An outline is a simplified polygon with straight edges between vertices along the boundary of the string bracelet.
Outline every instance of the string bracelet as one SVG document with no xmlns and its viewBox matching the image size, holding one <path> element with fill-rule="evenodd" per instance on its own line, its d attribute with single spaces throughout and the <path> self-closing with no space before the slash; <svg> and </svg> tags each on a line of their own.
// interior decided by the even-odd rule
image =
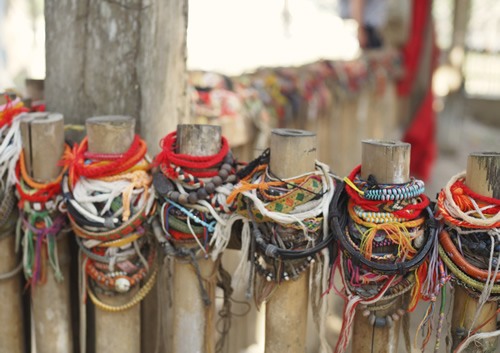
<svg viewBox="0 0 500 353">
<path fill-rule="evenodd" d="M 277 287 L 284 282 L 295 281 L 310 272 L 312 293 L 309 297 L 313 310 L 322 347 L 328 347 L 325 337 L 324 323 L 327 311 L 327 305 L 321 294 L 327 290 L 333 249 L 333 237 L 328 230 L 328 207 L 335 191 L 335 180 L 330 176 L 328 166 L 316 160 L 314 171 L 286 179 L 278 178 L 269 170 L 270 150 L 265 150 L 262 154 L 239 171 L 240 181 L 228 197 L 236 206 L 236 210 L 227 223 L 242 222 L 242 249 L 241 259 L 233 275 L 233 287 L 245 289 L 247 299 L 253 298 L 258 305 L 272 297 Z"/>
<path fill-rule="evenodd" d="M 153 183 L 156 191 L 162 200 L 160 210 L 161 223 L 166 239 L 172 243 L 182 239 L 185 243 L 189 238 L 197 248 L 196 252 L 200 252 L 205 256 L 210 256 L 215 260 L 227 245 L 229 238 L 223 230 L 228 214 L 234 210 L 234 206 L 228 202 L 228 196 L 238 179 L 236 172 L 239 164 L 234 158 L 225 137 L 221 137 L 220 148 L 218 153 L 208 156 L 197 156 L 176 153 L 177 136 L 175 131 L 165 136 L 160 143 L 162 150 L 155 158 L 155 164 L 158 168 L 153 177 Z"/>
<path fill-rule="evenodd" d="M 461 352 L 473 341 L 487 336 L 477 333 L 478 327 L 482 327 L 494 318 L 491 317 L 482 322 L 477 322 L 481 309 L 486 302 L 500 300 L 500 200 L 492 197 L 487 197 L 476 193 L 466 186 L 465 171 L 452 177 L 438 195 L 436 215 L 443 221 L 443 229 L 439 236 L 439 254 L 451 276 L 451 280 L 465 289 L 471 297 L 478 298 L 478 306 L 471 325 L 476 329 L 467 331 L 462 327 L 457 328 L 458 334 L 464 338 L 454 351 Z M 500 334 L 498 330 L 488 334 L 492 337 Z"/>
<path fill-rule="evenodd" d="M 67 225 L 65 214 L 59 210 L 63 200 L 61 186 L 62 175 L 66 172 L 66 168 L 62 168 L 60 173 L 54 180 L 44 183 L 35 182 L 28 174 L 26 168 L 24 151 L 21 152 L 16 169 L 18 182 L 16 184 L 16 193 L 19 200 L 18 204 L 20 215 L 17 226 L 16 235 L 23 248 L 23 266 L 25 276 L 31 286 L 44 284 L 46 277 L 46 268 L 47 260 L 54 273 L 55 280 L 62 283 L 63 277 L 58 258 L 57 242 Z M 69 150 L 67 144 L 64 149 Z"/>
<path fill-rule="evenodd" d="M 429 200 L 424 194 L 424 183 L 412 177 L 407 184 L 379 184 L 372 175 L 366 180 L 361 179 L 361 167 L 357 166 L 338 188 L 330 207 L 330 222 L 339 247 L 339 257 L 335 263 L 332 273 L 338 273 L 342 279 L 343 287 L 334 290 L 344 298 L 345 302 L 342 331 L 334 352 L 345 352 L 352 333 L 352 325 L 356 307 L 362 304 L 362 313 L 372 325 L 379 327 L 392 326 L 394 322 L 404 317 L 415 308 L 419 300 L 429 300 L 432 312 L 434 307 L 435 299 L 444 283 L 442 276 L 434 275 L 434 270 L 439 267 L 439 258 L 430 254 L 437 254 L 437 224 L 429 207 Z M 393 307 L 394 299 L 409 293 L 409 300 L 403 299 L 403 306 L 382 317 L 377 315 L 377 311 Z"/>
<path fill-rule="evenodd" d="M 82 300 L 86 299 L 84 292 L 99 309 L 114 312 L 125 310 L 137 304 L 147 295 L 155 281 L 158 264 L 157 244 L 147 225 L 148 219 L 153 216 L 156 210 L 155 194 L 150 173 L 150 161 L 147 155 L 145 142 L 136 135 L 129 149 L 122 154 L 94 154 L 88 152 L 88 141 L 86 137 L 80 145 L 76 145 L 64 155 L 62 162 L 68 169 L 62 179 L 62 190 L 65 202 L 65 207 L 82 256 L 84 274 Z M 103 304 L 95 293 L 108 296 L 119 295 L 130 292 L 133 287 L 141 287 L 136 295 L 125 305 L 115 307 Z"/>
</svg>

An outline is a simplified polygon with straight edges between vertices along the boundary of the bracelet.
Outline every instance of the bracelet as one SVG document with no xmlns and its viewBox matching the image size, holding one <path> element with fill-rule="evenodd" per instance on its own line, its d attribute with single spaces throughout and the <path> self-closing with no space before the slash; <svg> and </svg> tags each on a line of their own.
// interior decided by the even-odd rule
<svg viewBox="0 0 500 353">
<path fill-rule="evenodd" d="M 131 300 L 131 301 L 123 305 L 118 306 L 114 306 L 106 304 L 100 301 L 91 290 L 88 286 L 87 292 L 91 300 L 96 307 L 102 310 L 109 312 L 118 312 L 127 310 L 133 307 L 142 301 L 149 293 L 154 286 L 157 274 L 157 268 L 155 268 L 149 279 L 146 284 L 142 287 Z"/>
<path fill-rule="evenodd" d="M 340 244 L 345 250 L 349 257 L 355 262 L 368 267 L 375 272 L 386 274 L 403 274 L 416 268 L 424 261 L 431 248 L 433 241 L 433 237 L 437 236 L 437 223 L 429 207 L 426 208 L 428 215 L 426 231 L 426 242 L 417 254 L 410 260 L 392 264 L 385 264 L 371 261 L 355 250 L 353 246 L 347 241 L 345 232 L 342 229 L 346 229 L 347 223 L 346 211 L 342 217 L 341 211 L 347 208 L 348 195 L 345 189 L 345 183 L 343 182 L 338 185 L 332 201 L 330 205 L 330 221 L 334 236 L 339 240 Z"/>
<path fill-rule="evenodd" d="M 136 273 L 131 276 L 123 275 L 121 271 L 115 276 L 113 273 L 109 274 L 105 274 L 101 272 L 93 265 L 91 261 L 87 261 L 86 270 L 87 275 L 91 277 L 95 281 L 104 286 L 108 288 L 113 289 L 120 293 L 125 293 L 129 291 L 129 289 L 133 287 L 143 279 L 147 273 L 147 269 L 143 267 L 139 269 Z M 150 253 L 148 259 L 148 264 L 149 268 L 152 265 L 156 255 L 156 251 L 154 247 L 150 247 Z"/>
<path fill-rule="evenodd" d="M 455 246 L 448 232 L 443 229 L 439 235 L 439 240 L 440 244 L 445 252 L 452 258 L 455 265 L 468 275 L 474 278 L 481 280 L 487 280 L 489 275 L 488 271 L 483 270 L 476 267 L 470 264 L 462 255 Z M 495 282 L 500 282 L 500 273 L 498 273 L 495 278 Z"/>
<path fill-rule="evenodd" d="M 87 230 L 83 228 L 76 222 L 74 217 L 69 212 L 68 214 L 71 224 L 73 230 L 77 236 L 88 239 L 105 240 L 115 240 L 124 237 L 137 230 L 143 223 L 147 221 L 148 217 L 147 210 L 147 203 L 144 203 L 143 207 L 126 222 L 121 225 L 117 228 L 104 232 L 92 232 Z"/>
<path fill-rule="evenodd" d="M 460 269 L 450 258 L 445 251 L 441 245 L 439 247 L 439 254 L 443 261 L 450 270 L 456 277 L 459 280 L 468 286 L 481 292 L 485 289 L 485 284 L 472 278 L 460 270 Z M 491 293 L 498 294 L 500 293 L 500 284 L 496 284 L 492 286 Z"/>
</svg>

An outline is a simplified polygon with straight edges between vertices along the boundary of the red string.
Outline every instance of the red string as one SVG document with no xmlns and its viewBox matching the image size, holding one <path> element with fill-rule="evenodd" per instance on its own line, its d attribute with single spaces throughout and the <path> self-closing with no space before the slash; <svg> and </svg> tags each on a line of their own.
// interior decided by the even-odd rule
<svg viewBox="0 0 500 353">
<path fill-rule="evenodd" d="M 189 173 L 196 177 L 201 178 L 213 177 L 217 175 L 217 171 L 200 171 L 200 169 L 210 169 L 215 167 L 222 162 L 229 150 L 229 145 L 227 141 L 224 137 L 221 137 L 221 146 L 220 150 L 217 154 L 206 156 L 198 156 L 176 153 L 175 150 L 177 137 L 176 135 L 176 131 L 169 134 L 162 139 L 161 144 L 162 151 L 155 157 L 155 165 L 159 165 L 163 171 L 169 178 L 176 179 L 178 175 L 174 168 L 177 166 L 184 168 L 189 169 Z"/>
<path fill-rule="evenodd" d="M 2 118 L 0 122 L 0 128 L 4 127 L 6 125 L 10 125 L 16 116 L 24 112 L 28 112 L 29 111 L 26 107 L 22 106 L 16 107 L 12 104 L 12 101 L 8 95 L 4 95 L 7 102 L 2 112 Z"/>
<path fill-rule="evenodd" d="M 115 175 L 126 171 L 134 166 L 142 160 L 145 156 L 147 149 L 145 142 L 136 134 L 129 149 L 119 158 L 106 161 L 88 162 L 85 158 L 85 154 L 88 149 L 88 139 L 86 136 L 79 145 L 75 144 L 72 150 L 64 154 L 60 164 L 68 167 L 70 178 L 74 184 L 81 176 L 94 179 Z"/>
<path fill-rule="evenodd" d="M 355 190 L 348 184 L 346 184 L 346 190 L 355 205 L 360 206 L 364 211 L 380 212 L 382 204 L 391 205 L 395 202 L 393 201 L 370 200 L 366 199 Z M 401 209 L 392 211 L 393 215 L 399 218 L 403 218 L 409 220 L 419 217 L 422 212 L 430 203 L 429 199 L 424 193 L 418 197 L 422 200 L 416 204 L 408 204 Z M 361 165 L 359 165 L 349 174 L 348 179 L 353 182 L 360 173 L 361 171 Z"/>
<path fill-rule="evenodd" d="M 491 205 L 496 205 L 481 212 L 484 214 L 490 214 L 494 215 L 500 212 L 500 200 L 492 197 L 481 195 L 473 191 L 461 180 L 457 180 L 451 187 L 451 192 L 455 201 L 460 208 L 465 211 L 470 210 L 475 208 L 470 201 L 469 197 L 473 198 L 480 206 Z"/>
</svg>

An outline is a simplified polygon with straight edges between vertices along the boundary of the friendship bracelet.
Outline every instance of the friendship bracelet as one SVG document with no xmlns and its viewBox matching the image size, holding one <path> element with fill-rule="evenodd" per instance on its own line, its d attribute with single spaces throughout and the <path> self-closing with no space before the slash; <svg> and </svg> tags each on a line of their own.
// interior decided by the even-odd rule
<svg viewBox="0 0 500 353">
<path fill-rule="evenodd" d="M 417 254 L 411 260 L 392 264 L 384 264 L 368 260 L 364 256 L 357 252 L 351 244 L 347 241 L 345 232 L 342 230 L 346 228 L 347 218 L 341 215 L 339 211 L 345 209 L 348 198 L 343 182 L 338 187 L 336 191 L 330 207 L 331 223 L 333 230 L 333 234 L 354 261 L 370 268 L 376 272 L 387 274 L 403 274 L 416 268 L 424 261 L 432 246 L 431 238 L 437 236 L 437 226 L 432 212 L 429 208 L 427 209 L 428 217 L 426 231 L 427 237 L 427 241 Z"/>
</svg>

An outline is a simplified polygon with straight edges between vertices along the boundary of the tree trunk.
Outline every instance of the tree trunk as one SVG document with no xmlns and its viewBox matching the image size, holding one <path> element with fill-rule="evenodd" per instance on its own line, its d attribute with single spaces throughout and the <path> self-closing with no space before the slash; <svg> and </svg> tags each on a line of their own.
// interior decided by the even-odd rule
<svg viewBox="0 0 500 353">
<path fill-rule="evenodd" d="M 151 154 L 159 152 L 158 142 L 165 135 L 176 128 L 177 123 L 187 121 L 186 72 L 186 50 L 187 0 L 101 0 L 67 1 L 45 0 L 46 31 L 46 83 L 45 87 L 47 110 L 61 112 L 68 123 L 83 124 L 86 118 L 97 115 L 129 115 L 139 120 L 136 129 L 148 143 Z"/>
</svg>

